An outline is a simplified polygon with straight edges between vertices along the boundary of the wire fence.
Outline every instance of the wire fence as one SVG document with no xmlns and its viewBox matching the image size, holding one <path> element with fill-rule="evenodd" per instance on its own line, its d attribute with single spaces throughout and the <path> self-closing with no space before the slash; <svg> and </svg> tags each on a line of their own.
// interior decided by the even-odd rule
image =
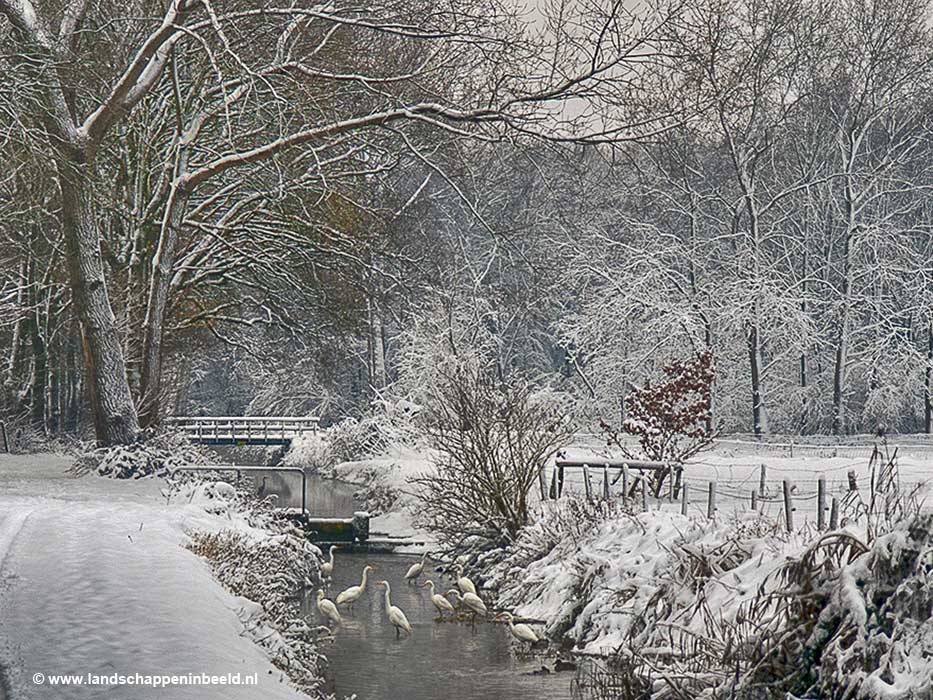
<svg viewBox="0 0 933 700">
<path fill-rule="evenodd" d="M 623 469 L 600 455 L 593 455 L 591 461 L 579 457 L 565 468 L 555 464 L 549 477 L 542 472 L 540 496 L 543 500 L 568 496 L 594 499 L 607 498 L 631 501 L 645 509 L 679 509 L 682 514 L 712 518 L 752 511 L 782 519 L 790 531 L 812 523 L 821 528 L 832 526 L 842 504 L 854 498 L 867 500 L 881 488 L 882 464 L 894 464 L 893 477 L 895 490 L 902 494 L 917 494 L 922 498 L 930 488 L 933 471 L 933 459 L 915 460 L 898 467 L 898 451 L 888 446 L 873 446 L 867 458 L 853 458 L 804 466 L 798 463 L 776 464 L 773 460 L 765 461 L 718 459 L 696 459 L 672 468 L 672 475 L 680 471 L 680 480 L 667 476 L 666 483 L 656 495 L 650 470 L 639 470 L 634 461 Z"/>
</svg>

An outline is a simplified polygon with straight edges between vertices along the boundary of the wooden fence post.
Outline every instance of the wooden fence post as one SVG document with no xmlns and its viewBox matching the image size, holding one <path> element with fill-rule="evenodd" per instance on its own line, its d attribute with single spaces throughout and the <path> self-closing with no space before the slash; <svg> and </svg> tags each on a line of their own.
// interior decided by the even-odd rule
<svg viewBox="0 0 933 700">
<path fill-rule="evenodd" d="M 541 465 L 538 471 L 538 479 L 540 491 L 541 498 L 542 502 L 548 500 L 547 486 L 547 482 L 545 473 L 546 465 Z"/>
<path fill-rule="evenodd" d="M 858 489 L 857 475 L 855 470 L 851 470 L 847 472 L 848 487 L 849 491 L 857 491 Z"/>
<path fill-rule="evenodd" d="M 558 497 L 561 497 L 562 495 L 564 483 L 565 467 L 561 465 L 558 468 Z"/>
<path fill-rule="evenodd" d="M 836 497 L 831 498 L 830 523 L 830 529 L 834 530 L 838 528 L 838 502 Z"/>
<path fill-rule="evenodd" d="M 10 449 L 6 427 L 4 422 L 0 420 L 0 438 L 2 438 L 2 441 L 4 452 L 10 453 Z"/>
<path fill-rule="evenodd" d="M 557 485 L 557 466 L 555 465 L 552 471 L 552 475 L 549 492 L 551 500 L 558 500 Z"/>
<path fill-rule="evenodd" d="M 603 500 L 610 500 L 610 488 L 608 470 L 608 466 L 604 464 L 603 473 Z"/>
<path fill-rule="evenodd" d="M 685 516 L 688 514 L 688 484 L 686 481 L 682 481 L 681 488 L 681 514 Z"/>
<path fill-rule="evenodd" d="M 710 481 L 708 487 L 707 517 L 712 520 L 715 516 L 716 508 L 716 495 L 717 485 L 715 481 Z"/>
<path fill-rule="evenodd" d="M 826 526 L 826 478 L 821 476 L 818 480 L 817 505 L 818 510 L 817 515 L 817 526 L 820 531 L 824 530 Z"/>
<path fill-rule="evenodd" d="M 623 505 L 627 505 L 628 501 L 629 493 L 629 469 L 627 464 L 623 464 Z"/>
<path fill-rule="evenodd" d="M 592 502 L 593 498 L 592 487 L 588 465 L 583 464 L 582 469 L 583 479 L 584 481 L 585 495 L 588 502 Z"/>
<path fill-rule="evenodd" d="M 766 466 L 762 462 L 760 471 L 759 490 L 759 496 L 764 497 L 766 493 Z"/>
<path fill-rule="evenodd" d="M 786 524 L 788 532 L 794 532 L 793 507 L 790 481 L 785 479 L 783 482 L 783 490 L 785 510 Z"/>
<path fill-rule="evenodd" d="M 758 511 L 758 504 L 757 500 L 758 498 L 758 494 L 755 490 L 751 490 L 751 507 L 752 511 Z"/>
<path fill-rule="evenodd" d="M 647 481 L 643 473 L 641 476 L 641 486 L 642 508 L 643 513 L 648 511 L 647 492 Z"/>
</svg>

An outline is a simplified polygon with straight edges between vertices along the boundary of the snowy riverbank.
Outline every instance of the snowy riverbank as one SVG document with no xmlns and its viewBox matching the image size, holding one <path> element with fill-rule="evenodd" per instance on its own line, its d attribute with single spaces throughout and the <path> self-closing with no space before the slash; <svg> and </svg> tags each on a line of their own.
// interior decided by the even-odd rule
<svg viewBox="0 0 933 700">
<path fill-rule="evenodd" d="M 100 697 L 101 687 L 69 687 L 67 692 L 34 682 L 34 674 L 69 674 L 216 675 L 239 674 L 257 679 L 258 686 L 226 685 L 175 686 L 170 692 L 173 698 L 295 700 L 306 697 L 290 687 L 286 676 L 253 641 L 249 632 L 257 605 L 227 592 L 215 579 L 208 564 L 186 548 L 189 531 L 216 532 L 227 528 L 249 534 L 253 528 L 215 497 L 207 512 L 199 495 L 167 500 L 163 481 L 157 479 L 113 480 L 90 476 L 76 478 L 66 473 L 71 461 L 54 455 L 0 456 L 0 663 L 12 689 L 10 700 L 57 697 L 80 698 Z M 167 696 L 165 689 L 123 686 L 106 690 L 108 697 L 141 699 Z"/>
<path fill-rule="evenodd" d="M 524 531 L 507 557 L 490 570 L 485 584 L 497 590 L 496 604 L 529 618 L 543 620 L 549 637 L 571 642 L 579 652 L 612 659 L 614 683 L 651 692 L 656 700 L 690 697 L 782 697 L 785 691 L 800 697 L 862 697 L 877 700 L 919 698 L 933 686 L 933 621 L 928 617 L 933 594 L 929 571 L 933 548 L 933 517 L 912 516 L 878 530 L 873 541 L 858 524 L 834 533 L 819 533 L 811 528 L 789 535 L 767 518 L 754 513 L 713 521 L 662 510 L 637 513 L 567 501 L 551 505 L 545 517 Z"/>
</svg>

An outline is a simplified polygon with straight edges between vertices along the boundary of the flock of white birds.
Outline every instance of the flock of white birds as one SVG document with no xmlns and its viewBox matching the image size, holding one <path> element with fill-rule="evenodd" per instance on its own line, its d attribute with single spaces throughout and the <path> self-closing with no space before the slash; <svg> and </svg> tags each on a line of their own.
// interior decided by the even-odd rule
<svg viewBox="0 0 933 700">
<path fill-rule="evenodd" d="M 429 579 L 419 585 L 423 588 L 430 588 L 430 600 L 439 613 L 439 621 L 443 621 L 447 613 L 456 616 L 458 606 L 462 612 L 471 613 L 471 623 L 475 624 L 477 615 L 487 618 L 488 611 L 484 601 L 479 597 L 475 584 L 464 574 L 462 565 L 457 565 L 456 588 L 449 590 L 443 595 L 437 593 L 435 583 Z M 363 596 L 367 589 L 369 573 L 376 570 L 375 566 L 367 565 L 362 570 L 361 582 L 340 592 L 334 601 L 327 598 L 323 589 L 317 590 L 317 610 L 335 625 L 339 625 L 342 620 L 339 606 L 346 606 L 348 611 L 352 611 L 353 604 Z M 409 636 L 414 632 L 404 611 L 391 603 L 391 587 L 387 581 L 381 579 L 374 584 L 384 588 L 386 614 L 389 621 L 396 629 L 396 638 L 400 638 L 402 630 Z M 512 613 L 505 612 L 497 615 L 495 619 L 507 622 L 511 633 L 518 641 L 532 645 L 539 641 L 538 635 L 526 623 L 515 624 Z M 419 562 L 412 565 L 405 574 L 406 581 L 414 583 L 423 575 L 426 557 L 426 552 Z M 332 578 L 334 568 L 334 552 L 341 549 L 337 546 L 330 546 L 329 558 L 321 567 L 322 576 L 326 579 Z M 457 607 L 449 600 L 451 596 L 455 598 Z"/>
</svg>

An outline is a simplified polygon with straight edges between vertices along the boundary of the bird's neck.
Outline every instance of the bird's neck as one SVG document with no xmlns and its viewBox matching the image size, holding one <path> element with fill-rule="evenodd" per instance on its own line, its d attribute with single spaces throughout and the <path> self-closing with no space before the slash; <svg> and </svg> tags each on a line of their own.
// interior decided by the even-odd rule
<svg viewBox="0 0 933 700">
<path fill-rule="evenodd" d="M 386 606 L 387 608 L 391 606 L 390 595 L 390 589 L 388 585 L 386 585 L 385 590 L 385 598 Z"/>
<path fill-rule="evenodd" d="M 364 569 L 361 582 L 360 587 L 365 589 L 367 582 L 368 570 Z"/>
</svg>

